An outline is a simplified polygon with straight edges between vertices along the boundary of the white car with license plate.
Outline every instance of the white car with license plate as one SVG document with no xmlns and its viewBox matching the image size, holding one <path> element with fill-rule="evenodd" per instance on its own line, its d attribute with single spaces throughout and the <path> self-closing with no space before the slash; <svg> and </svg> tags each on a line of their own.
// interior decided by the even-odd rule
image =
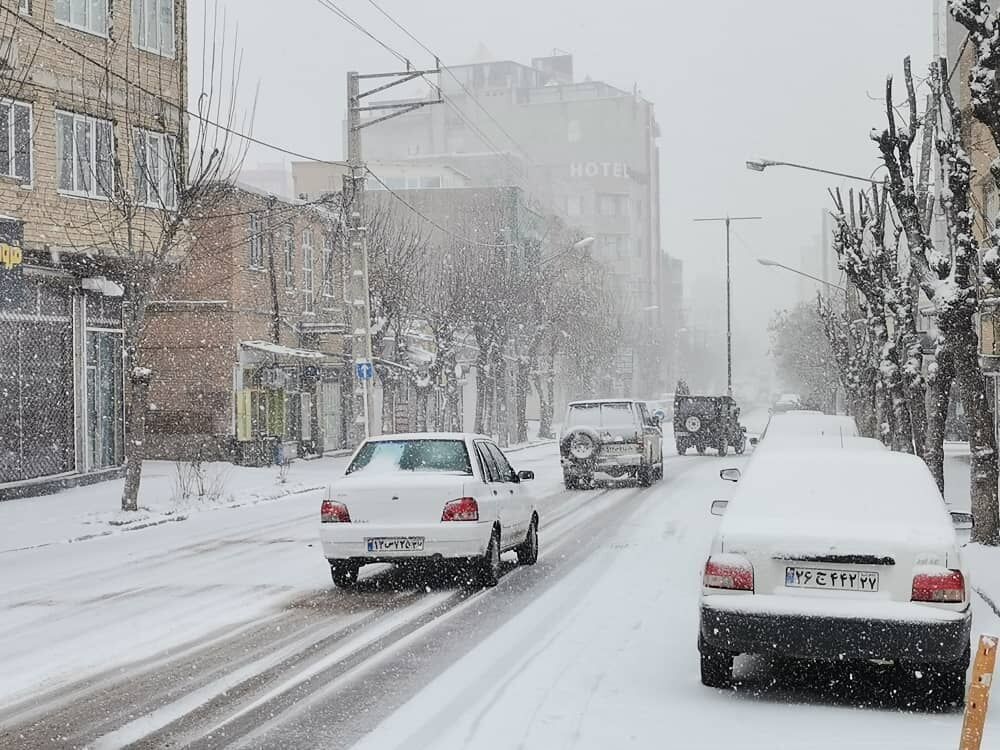
<svg viewBox="0 0 1000 750">
<path fill-rule="evenodd" d="M 969 514 L 950 514 L 925 464 L 914 456 L 887 451 L 819 450 L 788 453 L 764 451 L 750 462 L 731 501 L 715 501 L 712 512 L 723 516 L 705 566 L 700 607 L 699 645 L 702 683 L 721 688 L 732 683 L 735 656 L 745 654 L 830 662 L 877 662 L 923 680 L 934 698 L 949 704 L 962 701 L 969 658 L 971 617 L 968 576 L 954 527 L 971 527 Z"/>
<path fill-rule="evenodd" d="M 515 549 L 520 564 L 533 565 L 538 557 L 538 514 L 525 482 L 534 478 L 532 471 L 515 471 L 499 447 L 489 437 L 460 433 L 422 433 L 378 436 L 366 440 L 354 454 L 344 474 L 329 489 L 321 508 L 320 538 L 335 584 L 345 588 L 356 583 L 360 567 L 373 562 L 460 565 L 463 579 L 485 586 L 495 585 L 500 575 L 500 554 Z"/>
</svg>

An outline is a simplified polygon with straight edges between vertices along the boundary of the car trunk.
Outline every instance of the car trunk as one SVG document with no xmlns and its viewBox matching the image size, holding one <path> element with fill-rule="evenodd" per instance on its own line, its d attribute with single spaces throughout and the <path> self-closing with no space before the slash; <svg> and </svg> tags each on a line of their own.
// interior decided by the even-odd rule
<svg viewBox="0 0 1000 750">
<path fill-rule="evenodd" d="M 465 496 L 466 485 L 474 479 L 469 475 L 434 472 L 401 471 L 391 472 L 381 471 L 369 477 L 364 472 L 344 477 L 334 487 L 334 500 L 347 506 L 352 522 L 402 526 L 440 522 L 444 506 L 447 502 Z"/>
<path fill-rule="evenodd" d="M 898 529 L 882 528 L 883 524 L 875 523 L 860 530 L 855 526 L 830 522 L 818 532 L 815 524 L 797 524 L 778 519 L 761 519 L 763 528 L 757 533 L 748 530 L 724 536 L 724 551 L 744 554 L 754 567 L 754 590 L 756 594 L 833 600 L 856 599 L 906 602 L 910 601 L 914 567 L 918 564 L 947 565 L 947 547 L 942 548 L 938 539 L 916 533 L 907 540 L 899 539 Z M 885 539 L 894 539 L 891 545 Z"/>
</svg>

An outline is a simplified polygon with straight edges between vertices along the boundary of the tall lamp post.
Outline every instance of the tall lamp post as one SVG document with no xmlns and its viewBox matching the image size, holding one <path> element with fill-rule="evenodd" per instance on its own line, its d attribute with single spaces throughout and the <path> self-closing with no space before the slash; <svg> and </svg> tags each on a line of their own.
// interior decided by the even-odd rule
<svg viewBox="0 0 1000 750">
<path fill-rule="evenodd" d="M 766 168 L 776 166 L 784 166 L 825 174 L 866 182 L 870 184 L 881 184 L 881 181 L 873 180 L 874 172 L 885 165 L 879 165 L 868 178 L 837 171 L 823 169 L 811 166 L 788 162 L 765 159 L 758 159 L 745 161 L 746 168 L 752 171 L 763 172 Z"/>
<path fill-rule="evenodd" d="M 726 307 L 727 329 L 727 394 L 730 398 L 733 394 L 732 379 L 732 334 L 731 311 L 731 263 L 730 240 L 730 226 L 732 221 L 759 220 L 764 217 L 753 216 L 732 217 L 728 216 L 722 217 L 715 217 L 694 219 L 695 222 L 724 222 L 726 230 Z"/>
<path fill-rule="evenodd" d="M 830 287 L 846 294 L 846 288 L 837 284 L 825 280 L 821 278 L 797 269 L 788 266 L 773 260 L 758 257 L 757 262 L 762 266 L 782 269 L 787 271 L 810 279 L 820 284 Z"/>
</svg>

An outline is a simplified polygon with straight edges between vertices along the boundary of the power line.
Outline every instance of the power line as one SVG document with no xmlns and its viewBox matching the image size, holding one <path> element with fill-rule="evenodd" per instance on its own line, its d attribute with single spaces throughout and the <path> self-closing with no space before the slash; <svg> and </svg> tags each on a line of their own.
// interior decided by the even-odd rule
<svg viewBox="0 0 1000 750">
<path fill-rule="evenodd" d="M 486 243 L 456 234 L 425 214 L 391 188 L 376 174 L 372 172 L 370 168 L 366 168 L 367 173 L 379 183 L 385 191 L 391 194 L 393 197 L 426 222 L 452 238 L 468 244 L 476 246 L 503 249 L 514 247 L 511 243 L 498 244 L 496 243 Z"/>
<path fill-rule="evenodd" d="M 216 128 L 230 135 L 284 154 L 309 161 L 338 166 L 347 166 L 346 162 L 323 159 L 298 152 L 257 138 L 212 120 L 199 113 L 191 111 L 181 104 L 167 98 L 161 94 L 151 91 L 132 81 L 125 75 L 114 70 L 101 61 L 90 56 L 56 36 L 29 18 L 5 6 L 0 6 L 0 10 L 14 16 L 43 36 L 57 43 L 83 60 L 99 68 L 128 86 L 206 124 Z M 34 87 L 49 88 L 32 83 Z"/>
<path fill-rule="evenodd" d="M 316 0 L 321 6 L 332 12 L 360 32 L 378 44 L 384 49 L 392 54 L 406 66 L 409 71 L 411 67 L 410 61 L 396 50 L 370 32 L 331 0 Z"/>
<path fill-rule="evenodd" d="M 448 67 L 440 65 L 440 57 L 429 48 L 374 0 L 367 0 L 374 7 L 392 23 L 425 51 L 439 61 L 439 65 L 459 86 L 465 93 L 486 115 L 523 155 L 531 160 L 530 155 L 490 112 L 484 106 L 464 84 Z"/>
</svg>

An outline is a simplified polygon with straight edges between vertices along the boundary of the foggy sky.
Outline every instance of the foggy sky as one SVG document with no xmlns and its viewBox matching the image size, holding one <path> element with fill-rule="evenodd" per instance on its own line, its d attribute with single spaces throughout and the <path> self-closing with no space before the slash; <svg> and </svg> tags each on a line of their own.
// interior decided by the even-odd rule
<svg viewBox="0 0 1000 750">
<path fill-rule="evenodd" d="M 802 249 L 819 246 L 821 213 L 829 207 L 825 188 L 848 182 L 779 167 L 761 174 L 747 171 L 743 162 L 756 156 L 809 164 L 866 176 L 879 164 L 868 131 L 884 122 L 881 98 L 887 72 L 901 73 L 902 56 L 911 54 L 917 74 L 925 71 L 932 51 L 932 0 L 633 0 L 501 0 L 380 0 L 380 4 L 449 65 L 471 61 L 482 44 L 496 57 L 526 63 L 557 48 L 574 54 L 576 73 L 629 89 L 635 84 L 654 103 L 660 127 L 663 249 L 685 260 L 687 280 L 723 269 L 724 241 L 722 226 L 691 223 L 698 216 L 762 214 L 766 220 L 738 226 L 734 245 L 734 307 L 740 311 L 740 327 L 763 344 L 771 309 L 793 303 L 800 286 L 795 276 L 757 266 L 755 255 L 800 267 Z M 313 0 L 220 0 L 231 29 L 237 24 L 243 53 L 242 86 L 247 102 L 259 84 L 254 133 L 257 137 L 320 158 L 341 159 L 346 70 L 381 71 L 398 69 L 399 63 L 387 52 Z M 364 0 L 335 1 L 375 34 L 421 66 L 433 67 L 433 60 Z M 198 70 L 205 0 L 190 0 L 191 69 Z M 250 150 L 248 165 L 291 158 L 256 147 Z M 724 288 L 719 284 L 715 306 L 724 301 Z"/>
</svg>

